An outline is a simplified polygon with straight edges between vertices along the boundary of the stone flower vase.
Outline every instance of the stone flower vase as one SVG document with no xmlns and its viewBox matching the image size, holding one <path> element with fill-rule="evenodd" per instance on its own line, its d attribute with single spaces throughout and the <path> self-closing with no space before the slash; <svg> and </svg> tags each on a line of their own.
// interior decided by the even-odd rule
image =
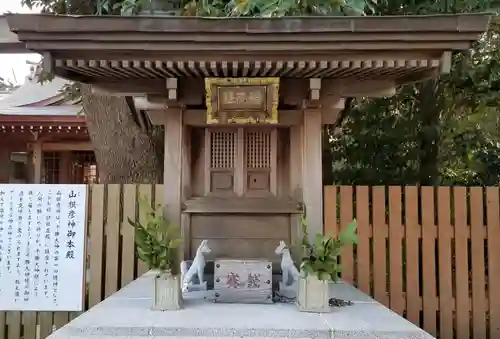
<svg viewBox="0 0 500 339">
<path fill-rule="evenodd" d="M 298 279 L 296 303 L 300 312 L 308 312 L 323 313 L 330 312 L 329 299 L 329 281 L 325 280 L 319 280 L 316 274 L 311 274 L 304 277 L 302 274 Z"/>
<path fill-rule="evenodd" d="M 154 276 L 153 285 L 153 304 L 152 309 L 161 311 L 172 310 L 179 310 L 182 305 L 181 280 L 179 275 L 173 275 L 169 273 L 159 273 Z"/>
</svg>

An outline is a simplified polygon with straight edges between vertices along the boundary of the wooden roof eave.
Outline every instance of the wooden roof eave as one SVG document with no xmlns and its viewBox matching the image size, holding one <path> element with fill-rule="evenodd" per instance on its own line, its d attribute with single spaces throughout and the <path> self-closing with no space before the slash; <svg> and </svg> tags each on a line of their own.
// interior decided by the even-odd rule
<svg viewBox="0 0 500 339">
<path fill-rule="evenodd" d="M 50 116 L 28 115 L 4 115 L 0 114 L 0 124 L 5 125 L 14 125 L 18 126 L 25 125 L 35 125 L 48 126 L 52 125 L 71 126 L 86 126 L 86 119 L 84 115 L 80 116 Z"/>
<path fill-rule="evenodd" d="M 30 50 L 58 52 L 66 55 L 71 52 L 97 51 L 117 54 L 125 51 L 135 54 L 149 52 L 183 55 L 204 53 L 267 54 L 289 54 L 291 50 L 295 54 L 323 54 L 329 51 L 340 51 L 405 50 L 432 49 L 436 50 L 467 49 L 487 28 L 489 20 L 489 13 L 430 16 L 350 17 L 311 17 L 272 19 L 253 19 L 245 18 L 216 20 L 203 18 L 87 16 L 64 16 L 17 14 L 7 16 L 9 27 Z"/>
<path fill-rule="evenodd" d="M 318 33 L 425 33 L 453 32 L 480 33 L 486 30 L 492 13 L 464 13 L 460 14 L 393 16 L 337 16 L 333 17 L 323 16 L 315 16 L 272 18 L 251 18 L 247 17 L 219 18 L 164 16 L 102 16 L 86 15 L 80 16 L 41 14 L 9 14 L 5 16 L 11 31 L 16 33 L 29 32 L 70 34 L 101 33 L 110 34 L 123 33 L 125 36 L 130 33 L 190 34 L 195 35 L 212 33 L 217 35 L 238 34 L 250 34 L 254 35 L 271 34 L 305 34 L 314 35 Z"/>
<path fill-rule="evenodd" d="M 367 78 L 392 76 L 396 79 L 427 77 L 441 67 L 440 63 L 444 53 L 451 50 L 465 50 L 487 29 L 490 13 L 450 15 L 370 17 L 291 17 L 276 19 L 239 18 L 221 19 L 174 17 L 64 16 L 17 14 L 7 15 L 9 27 L 30 50 L 43 53 L 53 72 L 64 78 L 88 82 L 98 79 L 126 80 L 132 78 L 146 78 L 232 76 L 335 77 L 341 75 L 345 77 L 362 75 Z"/>
<path fill-rule="evenodd" d="M 30 116 L 8 115 L 0 115 L 0 133 L 14 133 L 31 131 L 31 132 L 76 134 L 87 133 L 86 120 L 84 116 L 51 117 L 52 116 Z"/>
<path fill-rule="evenodd" d="M 238 18 L 223 19 L 178 17 L 65 16 L 18 14 L 10 14 L 6 16 L 9 27 L 28 48 L 39 51 L 104 50 L 113 51 L 167 51 L 171 52 L 230 51 L 237 52 L 248 51 L 252 53 L 266 52 L 270 53 L 287 52 L 304 52 L 338 50 L 358 50 L 416 48 L 422 47 L 448 49 L 464 49 L 482 33 L 486 30 L 490 19 L 490 13 L 420 16 L 344 17 L 291 17 L 275 19 Z"/>
</svg>

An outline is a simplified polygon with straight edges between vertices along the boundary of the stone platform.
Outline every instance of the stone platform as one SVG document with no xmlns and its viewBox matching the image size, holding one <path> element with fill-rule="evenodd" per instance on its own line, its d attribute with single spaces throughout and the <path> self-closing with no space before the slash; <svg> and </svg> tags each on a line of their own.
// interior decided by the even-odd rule
<svg viewBox="0 0 500 339">
<path fill-rule="evenodd" d="M 153 273 L 149 272 L 125 287 L 51 335 L 49 339 L 82 339 L 86 338 L 115 339 L 126 339 L 142 337 L 171 339 L 176 338 L 191 339 L 198 338 L 252 338 L 257 339 L 290 338 L 304 339 L 329 338 L 396 339 L 429 339 L 433 337 L 372 299 L 346 283 L 335 284 L 331 287 L 335 292 L 335 297 L 352 301 L 354 305 L 337 308 L 332 308 L 332 313 L 320 314 L 299 312 L 295 305 L 283 303 L 269 304 L 226 304 L 212 303 L 210 298 L 205 296 L 204 292 L 190 292 L 185 296 L 184 309 L 177 311 L 150 311 Z"/>
</svg>

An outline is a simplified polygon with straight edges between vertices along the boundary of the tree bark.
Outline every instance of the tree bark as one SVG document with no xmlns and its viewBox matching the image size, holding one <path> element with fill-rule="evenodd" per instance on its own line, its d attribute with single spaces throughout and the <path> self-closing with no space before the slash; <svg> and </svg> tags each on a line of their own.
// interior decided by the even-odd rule
<svg viewBox="0 0 500 339">
<path fill-rule="evenodd" d="M 91 91 L 90 85 L 82 84 L 81 89 L 83 108 L 86 116 L 88 131 L 94 150 L 98 166 L 100 183 L 126 184 L 131 183 L 161 183 L 163 178 L 163 161 L 160 149 L 161 145 L 156 138 L 156 134 L 149 134 L 141 129 L 135 121 L 126 102 L 125 98 L 119 97 L 95 95 Z"/>
<path fill-rule="evenodd" d="M 334 124 L 326 125 L 323 128 L 323 141 L 322 160 L 323 185 L 330 185 L 334 184 L 333 165 L 335 159 L 332 150 L 332 144 L 330 138 L 336 133 L 336 129 L 341 127 L 344 120 L 352 111 L 354 102 L 354 98 L 347 98 L 344 105 L 344 109 L 341 111 L 337 120 Z"/>
<path fill-rule="evenodd" d="M 441 89 L 437 79 L 432 79 L 420 84 L 418 101 L 420 106 L 420 111 L 422 122 L 420 137 L 420 151 L 421 149 L 419 176 L 421 185 L 432 186 L 439 184 L 439 169 L 438 158 L 439 152 L 440 130 L 439 122 L 440 120 L 440 113 L 443 107 L 442 102 L 443 93 L 438 93 Z"/>
</svg>

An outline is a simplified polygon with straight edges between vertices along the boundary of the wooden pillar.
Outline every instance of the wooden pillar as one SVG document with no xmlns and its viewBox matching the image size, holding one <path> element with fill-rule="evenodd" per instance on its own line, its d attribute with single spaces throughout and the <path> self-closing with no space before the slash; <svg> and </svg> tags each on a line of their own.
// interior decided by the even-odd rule
<svg viewBox="0 0 500 339">
<path fill-rule="evenodd" d="M 302 178 L 302 156 L 303 142 L 302 138 L 303 134 L 302 131 L 303 127 L 301 124 L 296 126 L 291 126 L 290 129 L 290 186 L 292 198 L 298 201 L 302 201 L 302 185 L 303 187 Z"/>
<path fill-rule="evenodd" d="M 170 221 L 176 225 L 181 226 L 181 212 L 182 186 L 183 154 L 182 150 L 183 138 L 183 131 L 182 110 L 176 108 L 168 109 L 164 117 L 165 131 L 164 164 L 164 180 L 163 180 L 165 191 L 164 199 L 166 216 Z"/>
<path fill-rule="evenodd" d="M 32 159 L 33 163 L 33 183 L 36 184 L 40 184 L 42 181 L 42 175 L 43 157 L 42 144 L 40 141 L 36 141 L 33 145 Z"/>
<path fill-rule="evenodd" d="M 180 203 L 191 197 L 192 193 L 191 188 L 192 187 L 191 183 L 192 179 L 191 170 L 191 128 L 183 124 L 182 130 L 183 138 L 183 143 L 181 147 L 182 159 L 182 176 L 181 180 L 182 184 L 181 200 Z M 184 260 L 193 259 L 191 256 L 191 242 L 190 219 L 191 215 L 186 213 L 181 213 L 180 225 L 182 230 L 183 242 L 183 246 L 182 250 Z"/>
<path fill-rule="evenodd" d="M 306 208 L 308 228 L 311 239 L 318 233 L 323 233 L 323 193 L 322 170 L 322 114 L 320 109 L 305 109 L 303 126 L 302 181 L 303 185 L 302 190 L 304 203 Z"/>
<path fill-rule="evenodd" d="M 172 222 L 181 227 L 183 242 L 182 255 L 184 259 L 189 259 L 190 243 L 189 228 L 190 220 L 189 215 L 181 213 L 182 202 L 191 195 L 190 151 L 190 132 L 189 127 L 185 126 L 183 120 L 183 110 L 179 108 L 169 108 L 161 110 L 156 108 L 146 111 L 153 125 L 164 125 L 165 140 L 164 141 L 164 174 L 163 178 L 164 190 L 164 200 L 166 217 Z M 173 95 L 170 90 L 169 95 Z"/>
</svg>

